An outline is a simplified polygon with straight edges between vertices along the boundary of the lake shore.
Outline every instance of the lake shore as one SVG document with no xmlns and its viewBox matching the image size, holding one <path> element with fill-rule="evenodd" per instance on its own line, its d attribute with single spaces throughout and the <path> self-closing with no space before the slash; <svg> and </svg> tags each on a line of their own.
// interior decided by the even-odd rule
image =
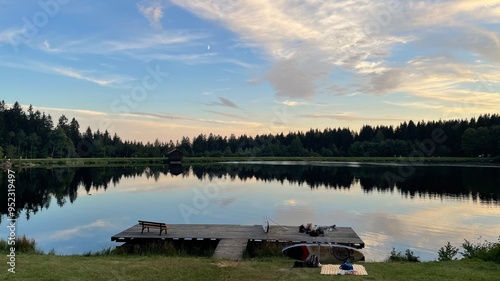
<svg viewBox="0 0 500 281">
<path fill-rule="evenodd" d="M 235 162 L 268 162 L 272 161 L 279 162 L 306 162 L 359 163 L 368 164 L 372 163 L 379 164 L 429 165 L 445 165 L 500 166 L 500 157 L 486 157 L 482 158 L 470 157 L 184 157 L 183 165 L 192 165 Z M 12 159 L 11 162 L 14 166 L 23 167 L 64 167 L 107 166 L 127 166 L 164 165 L 168 165 L 168 158 L 162 157 L 146 157 L 144 158 L 135 157 L 131 158 L 50 158 L 28 159 Z"/>
<path fill-rule="evenodd" d="M 45 254 L 26 254 L 22 253 L 17 256 L 15 274 L 6 270 L 1 274 L 2 280 L 121 280 L 236 280 L 240 281 L 253 280 L 329 280 L 340 277 L 320 274 L 320 268 L 292 268 L 293 260 L 282 258 L 266 258 L 238 261 L 219 260 L 210 258 L 182 257 L 168 257 L 159 255 L 143 256 L 132 255 L 90 256 L 74 255 L 64 256 Z M 500 264 L 475 260 L 457 260 L 442 262 L 369 262 L 361 263 L 368 272 L 368 276 L 341 276 L 347 280 L 427 280 L 495 280 L 500 270 Z"/>
</svg>

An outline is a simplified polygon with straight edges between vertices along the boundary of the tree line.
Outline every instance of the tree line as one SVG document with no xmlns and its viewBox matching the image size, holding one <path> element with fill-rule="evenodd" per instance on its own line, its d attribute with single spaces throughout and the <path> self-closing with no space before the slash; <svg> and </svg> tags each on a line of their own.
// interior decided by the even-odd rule
<svg viewBox="0 0 500 281">
<path fill-rule="evenodd" d="M 122 140 L 116 133 L 112 135 L 107 131 L 93 130 L 89 127 L 82 131 L 78 121 L 73 117 L 70 121 L 65 115 L 61 115 L 55 124 L 50 115 L 33 109 L 31 105 L 25 112 L 17 101 L 9 108 L 4 101 L 0 101 L 0 158 L 48 158 L 99 157 L 163 157 L 167 152 L 176 148 L 184 152 L 186 156 L 209 157 L 234 156 L 251 157 L 317 157 L 321 156 L 332 157 L 339 156 L 374 157 L 415 156 L 415 151 L 421 151 L 419 155 L 432 156 L 500 156 L 500 114 L 484 114 L 476 118 L 441 121 L 406 121 L 396 126 L 375 126 L 365 125 L 358 131 L 354 131 L 349 128 L 339 128 L 311 129 L 305 132 L 292 132 L 275 134 L 227 136 L 201 134 L 191 139 L 186 136 L 175 142 L 157 140 L 145 143 L 134 140 Z"/>
</svg>

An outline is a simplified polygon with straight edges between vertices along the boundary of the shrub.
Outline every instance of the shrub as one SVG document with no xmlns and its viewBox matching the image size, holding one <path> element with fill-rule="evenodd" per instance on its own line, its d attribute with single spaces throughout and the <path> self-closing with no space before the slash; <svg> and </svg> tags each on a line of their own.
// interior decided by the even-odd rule
<svg viewBox="0 0 500 281">
<path fill-rule="evenodd" d="M 420 262 L 419 257 L 414 255 L 413 251 L 412 251 L 409 249 L 407 249 L 404 255 L 400 252 L 396 252 L 395 248 L 393 248 L 387 260 L 389 262 Z"/>
<path fill-rule="evenodd" d="M 462 245 L 464 251 L 460 253 L 464 259 L 480 259 L 486 261 L 490 261 L 500 263 L 500 236 L 497 243 L 487 241 L 486 239 L 484 243 L 471 244 L 467 239 Z"/>
<path fill-rule="evenodd" d="M 420 256 L 415 256 L 413 252 L 409 249 L 407 249 L 406 252 L 406 258 L 408 262 L 420 262 L 419 257 Z"/>
<path fill-rule="evenodd" d="M 29 239 L 24 235 L 21 237 L 16 237 L 15 244 L 16 251 L 20 253 L 28 253 L 43 254 L 43 251 L 38 248 L 34 239 Z M 13 245 L 9 245 L 8 241 L 2 239 L 1 241 L 0 239 L 0 251 L 9 251 L 10 249 Z"/>
<path fill-rule="evenodd" d="M 441 261 L 446 261 L 453 260 L 454 258 L 457 254 L 459 250 L 455 247 L 450 244 L 450 242 L 447 242 L 447 244 L 439 249 L 438 254 L 438 260 Z"/>
</svg>

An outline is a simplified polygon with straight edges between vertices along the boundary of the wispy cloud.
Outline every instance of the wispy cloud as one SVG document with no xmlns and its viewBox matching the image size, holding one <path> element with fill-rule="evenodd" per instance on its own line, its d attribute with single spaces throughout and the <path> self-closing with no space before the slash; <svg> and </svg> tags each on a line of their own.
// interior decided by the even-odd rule
<svg viewBox="0 0 500 281">
<path fill-rule="evenodd" d="M 427 102 L 398 102 L 384 101 L 384 103 L 391 105 L 409 108 L 416 109 L 441 109 L 445 106 L 443 104 L 439 104 Z"/>
<path fill-rule="evenodd" d="M 290 107 L 295 107 L 300 106 L 301 108 L 306 107 L 329 107 L 338 106 L 338 104 L 330 103 L 325 103 L 309 102 L 303 101 L 289 100 L 285 100 L 283 101 L 275 101 L 276 104 L 278 104 Z"/>
<path fill-rule="evenodd" d="M 189 65 L 210 63 L 213 61 L 211 58 L 215 57 L 216 53 L 211 53 L 195 54 L 197 53 L 189 54 L 176 54 L 154 53 L 149 54 L 141 55 L 133 55 L 141 60 L 148 61 L 152 60 L 167 61 L 178 61 Z"/>
<path fill-rule="evenodd" d="M 306 118 L 325 119 L 331 119 L 347 121 L 352 121 L 356 120 L 361 121 L 372 121 L 370 122 L 377 121 L 401 121 L 404 119 L 400 117 L 369 117 L 358 115 L 356 115 L 352 113 L 337 113 L 335 114 L 301 114 L 297 116 L 300 117 Z"/>
<path fill-rule="evenodd" d="M 203 64 L 232 64 L 242 68 L 251 69 L 257 67 L 254 65 L 240 60 L 228 58 L 224 57 L 220 54 L 212 52 L 202 53 L 192 53 L 188 54 L 184 53 L 176 53 L 174 52 L 166 53 L 154 52 L 156 53 L 142 54 L 135 54 L 130 56 L 146 61 L 154 60 L 165 61 L 178 61 L 188 65 Z"/>
<path fill-rule="evenodd" d="M 204 110 L 207 112 L 208 112 L 222 116 L 227 117 L 239 119 L 241 119 L 241 120 L 245 119 L 245 118 L 239 115 L 235 114 L 228 113 L 224 112 L 208 110 Z"/>
<path fill-rule="evenodd" d="M 170 30 L 171 31 L 146 32 L 116 39 L 101 38 L 96 36 L 84 38 L 54 38 L 50 40 L 50 45 L 48 39 L 40 40 L 34 40 L 28 44 L 31 46 L 45 52 L 52 53 L 56 52 L 63 54 L 76 54 L 115 55 L 119 54 L 129 56 L 134 56 L 159 53 L 159 51 L 174 51 L 185 47 L 201 39 L 207 38 L 209 35 L 200 31 Z"/>
<path fill-rule="evenodd" d="M 218 102 L 214 102 L 206 103 L 204 104 L 215 106 L 221 106 L 233 108 L 238 109 L 240 109 L 240 107 L 236 104 L 228 99 L 219 96 L 218 98 L 219 100 Z"/>
<path fill-rule="evenodd" d="M 284 100 L 286 101 L 278 102 L 277 103 L 288 106 L 292 106 L 291 107 L 299 105 L 300 103 L 296 101 L 294 101 Z"/>
<path fill-rule="evenodd" d="M 14 40 L 16 36 L 19 36 L 24 33 L 24 29 L 7 29 L 0 32 L 0 43 L 12 43 Z"/>
<path fill-rule="evenodd" d="M 70 114 L 79 114 L 87 116 L 103 117 L 109 115 L 106 113 L 97 111 L 87 110 L 77 109 L 65 108 L 61 108 L 47 107 L 37 106 L 36 109 L 42 112 L 48 111 L 53 112 L 60 112 L 61 114 L 65 114 L 67 118 Z M 23 105 L 23 107 L 28 107 L 28 105 Z"/>
<path fill-rule="evenodd" d="M 110 40 L 102 42 L 102 46 L 110 48 L 107 52 L 123 51 L 136 50 L 161 50 L 168 46 L 175 45 L 186 44 L 206 37 L 209 35 L 202 33 L 195 33 L 184 31 L 167 32 L 166 31 L 159 34 L 150 34 L 148 33 L 135 38 L 125 38 L 121 40 Z"/>
<path fill-rule="evenodd" d="M 137 112 L 133 112 L 125 115 L 132 116 L 138 116 L 162 119 L 181 121 L 185 121 L 193 123 L 206 123 L 226 125 L 244 125 L 253 127 L 257 127 L 263 125 L 258 122 L 242 121 L 226 120 L 205 118 L 191 117 L 179 115 L 162 113 L 153 113 Z M 242 116 L 227 114 L 223 114 L 220 112 L 214 111 L 210 111 L 213 113 L 226 117 L 230 117 L 238 119 L 244 119 L 240 117 Z"/>
<path fill-rule="evenodd" d="M 114 75 L 100 78 L 93 77 L 87 73 L 91 71 L 81 71 L 65 67 L 53 66 L 48 68 L 48 70 L 60 75 L 77 79 L 87 81 L 103 86 L 108 86 L 122 83 L 126 81 L 134 80 L 132 78 Z"/>
<path fill-rule="evenodd" d="M 163 119 L 174 120 L 194 121 L 196 120 L 196 119 L 185 116 L 172 114 L 162 113 L 156 113 L 136 112 L 132 112 L 127 115 L 131 116 L 136 115 L 134 116 L 150 117 Z"/>
<path fill-rule="evenodd" d="M 1 61 L 0 66 L 2 66 L 33 71 L 44 73 L 49 73 L 86 81 L 103 86 L 108 86 L 112 87 L 119 86 L 128 81 L 132 81 L 135 79 L 128 76 L 115 74 L 102 74 L 95 70 L 80 70 L 65 66 L 44 63 L 31 61 L 21 61 L 17 62 Z"/>
<path fill-rule="evenodd" d="M 43 45 L 45 49 L 46 52 L 52 53 L 56 53 L 60 52 L 60 50 L 56 48 L 51 48 L 51 46 L 48 40 L 44 40 Z"/>
</svg>

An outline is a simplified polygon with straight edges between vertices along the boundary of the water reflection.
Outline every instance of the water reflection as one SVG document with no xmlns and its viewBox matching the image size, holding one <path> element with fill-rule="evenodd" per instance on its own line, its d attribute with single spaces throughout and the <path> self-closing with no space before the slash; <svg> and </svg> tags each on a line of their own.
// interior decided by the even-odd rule
<svg viewBox="0 0 500 281">
<path fill-rule="evenodd" d="M 79 186 L 83 188 L 88 195 L 94 190 L 106 190 L 110 185 L 115 186 L 123 179 L 138 177 L 143 175 L 156 181 L 162 176 L 174 176 L 189 177 L 193 175 L 201 180 L 211 180 L 219 178 L 227 178 L 244 182 L 252 179 L 265 182 L 277 181 L 282 184 L 286 182 L 293 183 L 313 189 L 350 189 L 353 184 L 359 184 L 364 192 L 397 192 L 408 198 L 460 199 L 477 201 L 484 204 L 498 204 L 500 196 L 500 177 L 499 168 L 491 167 L 473 167 L 427 166 L 415 167 L 411 174 L 403 176 L 397 166 L 363 165 L 339 165 L 338 163 L 314 165 L 309 165 L 286 162 L 272 165 L 268 163 L 248 164 L 240 164 L 236 163 L 186 167 L 176 165 L 172 167 L 164 166 L 136 167 L 132 166 L 114 167 L 95 167 L 40 169 L 28 169 L 17 171 L 17 212 L 26 211 L 27 218 L 44 208 L 48 208 L 52 198 L 56 199 L 57 205 L 62 206 L 68 202 L 72 203 L 77 199 Z M 2 178 L 5 174 L 0 174 L 2 190 L 6 190 L 8 182 Z M 7 204 L 2 204 L 0 208 L 2 216 L 7 213 Z M 1 201 L 6 202 L 6 192 L 0 194 Z"/>
<path fill-rule="evenodd" d="M 497 223 L 499 204 L 500 169 L 492 167 L 465 167 L 421 166 L 398 180 L 388 180 L 387 175 L 402 175 L 398 166 L 327 163 L 306 164 L 308 163 L 232 163 L 185 167 L 158 166 L 142 167 L 102 167 L 82 168 L 26 169 L 16 171 L 17 193 L 16 202 L 20 235 L 25 234 L 36 239 L 46 251 L 55 248 L 58 253 L 79 253 L 90 250 L 99 250 L 99 245 L 110 245 L 109 238 L 141 219 L 166 221 L 170 223 L 210 223 L 259 224 L 264 213 L 282 225 L 297 225 L 308 222 L 353 227 L 368 246 L 364 251 L 369 260 L 382 260 L 393 246 L 400 250 L 411 247 L 425 259 L 433 259 L 438 249 L 450 240 L 456 246 L 465 238 L 472 240 L 477 236 L 494 237 L 500 230 Z M 188 221 L 183 215 L 181 205 L 195 208 Z M 194 202 L 205 191 L 211 192 L 208 202 Z M 0 177 L 2 190 L 7 190 L 5 172 Z M 0 208 L 4 221 L 7 204 L 1 204 Z M 0 197 L 6 203 L 6 192 L 1 192 Z"/>
</svg>

